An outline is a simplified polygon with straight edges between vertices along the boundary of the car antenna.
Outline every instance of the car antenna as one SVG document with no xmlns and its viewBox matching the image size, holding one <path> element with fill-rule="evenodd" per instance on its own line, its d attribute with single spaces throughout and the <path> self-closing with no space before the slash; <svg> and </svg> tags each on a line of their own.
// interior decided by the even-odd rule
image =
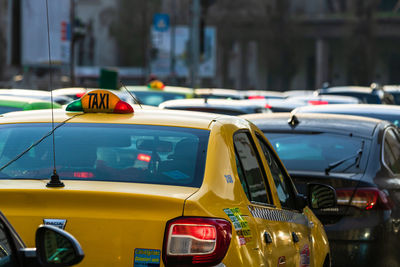
<svg viewBox="0 0 400 267">
<path fill-rule="evenodd" d="M 52 67 L 50 41 L 49 19 L 48 4 L 48 0 L 46 0 L 46 10 L 47 32 L 48 53 L 49 63 L 49 67 L 50 71 L 49 76 L 49 83 L 51 98 L 51 104 L 52 126 L 52 132 L 51 132 L 53 144 L 53 165 L 54 163 L 53 169 L 53 173 L 51 177 L 49 182 L 45 185 L 48 187 L 65 187 L 64 183 L 60 181 L 59 175 L 57 174 L 56 165 L 56 153 L 55 140 L 54 129 L 55 131 L 54 124 L 54 113 L 53 100 L 52 83 L 53 85 L 52 78 Z"/>
<path fill-rule="evenodd" d="M 132 93 L 128 90 L 122 81 L 121 79 L 120 82 L 120 83 L 129 94 L 133 99 L 140 107 L 141 108 L 142 108 L 141 104 L 138 100 L 138 99 L 134 97 Z"/>
<path fill-rule="evenodd" d="M 299 123 L 299 121 L 296 115 L 294 114 L 296 113 L 292 113 L 290 119 L 289 117 L 288 123 L 292 128 L 296 127 Z"/>
</svg>

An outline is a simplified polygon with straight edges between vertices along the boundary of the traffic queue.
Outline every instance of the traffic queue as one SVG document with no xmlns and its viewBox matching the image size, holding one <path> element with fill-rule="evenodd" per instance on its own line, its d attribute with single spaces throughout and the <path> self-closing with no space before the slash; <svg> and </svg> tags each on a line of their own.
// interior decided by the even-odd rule
<svg viewBox="0 0 400 267">
<path fill-rule="evenodd" d="M 343 102 L 359 106 L 362 101 L 354 97 L 304 95 L 291 97 L 245 92 L 229 90 L 228 100 L 220 95 L 225 91 L 215 90 L 219 95 L 213 98 L 213 90 L 203 90 L 195 101 L 195 90 L 169 87 L 158 81 L 143 87 L 124 87 L 117 91 L 113 90 L 73 88 L 55 90 L 57 96 L 71 98 L 65 105 L 40 110 L 5 112 L 0 117 L 0 184 L 1 210 L 20 237 L 22 246 L 9 245 L 0 240 L 5 255 L 0 255 L 0 261 L 10 262 L 13 257 L 22 266 L 67 266 L 75 264 L 82 266 L 285 266 L 396 266 L 400 261 L 394 250 L 398 243 L 397 178 L 400 171 L 400 134 L 396 125 L 388 121 L 357 116 L 290 113 L 276 113 L 275 107 L 292 111 L 295 107 L 324 105 Z M 61 248 L 43 254 L 43 249 L 34 233 L 40 224 L 70 239 L 69 250 Z M 25 247 L 36 247 L 38 256 L 32 256 L 28 262 L 20 255 L 27 255 Z M 54 244 L 66 244 L 54 237 Z M 168 97 L 175 97 L 163 99 L 164 90 Z"/>
</svg>

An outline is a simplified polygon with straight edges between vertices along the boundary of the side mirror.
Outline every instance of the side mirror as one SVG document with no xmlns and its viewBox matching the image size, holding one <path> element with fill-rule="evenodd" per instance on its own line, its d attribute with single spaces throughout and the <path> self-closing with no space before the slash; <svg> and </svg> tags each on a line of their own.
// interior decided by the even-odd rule
<svg viewBox="0 0 400 267">
<path fill-rule="evenodd" d="M 295 202 L 296 208 L 297 210 L 302 211 L 307 205 L 307 197 L 302 194 L 297 194 L 296 197 L 296 204 Z"/>
<path fill-rule="evenodd" d="M 322 184 L 315 184 L 309 183 L 311 184 L 307 184 L 308 192 L 308 196 L 309 206 L 313 209 L 319 209 L 335 207 L 337 205 L 337 201 L 336 192 L 334 188 L 328 185 Z"/>
<path fill-rule="evenodd" d="M 41 266 L 71 266 L 81 262 L 84 257 L 83 251 L 80 245 L 76 239 L 70 234 L 63 230 L 53 226 L 47 225 L 40 225 L 36 232 L 36 252 L 38 260 Z"/>
</svg>

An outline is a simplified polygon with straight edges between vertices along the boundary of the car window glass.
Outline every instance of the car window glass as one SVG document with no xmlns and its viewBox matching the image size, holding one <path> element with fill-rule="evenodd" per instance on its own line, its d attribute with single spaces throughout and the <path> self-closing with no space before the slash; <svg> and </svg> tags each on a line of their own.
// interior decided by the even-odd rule
<svg viewBox="0 0 400 267">
<path fill-rule="evenodd" d="M 146 125 L 75 123 L 67 123 L 55 130 L 55 141 L 56 147 L 55 156 L 57 172 L 61 180 L 89 180 L 119 182 L 128 182 L 198 187 L 202 184 L 209 131 L 189 128 Z M 51 125 L 47 123 L 34 123 L 36 124 L 0 125 L 0 166 L 4 166 L 13 159 L 18 158 L 0 171 L 0 179 L 47 179 L 51 176 L 53 160 L 53 149 L 52 138 L 47 137 L 40 142 L 28 149 L 33 144 L 39 140 L 50 131 Z M 22 156 L 17 156 L 26 151 Z"/>
<path fill-rule="evenodd" d="M 16 107 L 4 106 L 0 106 L 0 114 L 6 113 L 9 112 L 17 111 L 21 111 L 24 109 L 21 107 Z"/>
<path fill-rule="evenodd" d="M 237 155 L 236 156 L 236 163 L 238 175 L 242 186 L 247 197 L 250 201 L 251 198 L 244 174 L 242 167 Z"/>
<path fill-rule="evenodd" d="M 6 227 L 1 221 L 0 223 L 0 267 L 2 266 L 7 267 L 18 266 L 18 265 L 14 257 L 11 244 L 12 244 L 12 240 L 11 239 L 7 233 Z"/>
<path fill-rule="evenodd" d="M 288 180 L 289 179 L 283 170 L 277 159 L 274 154 L 266 143 L 258 135 L 257 137 L 259 142 L 266 160 L 275 184 L 276 188 L 282 207 L 293 209 L 295 208 L 295 197 L 293 193 L 292 186 Z"/>
<path fill-rule="evenodd" d="M 400 143 L 399 136 L 395 133 L 393 129 L 390 129 L 386 131 L 384 143 L 384 161 L 387 166 L 393 173 L 398 174 L 400 173 Z"/>
<path fill-rule="evenodd" d="M 170 100 L 181 99 L 185 99 L 187 95 L 180 93 L 174 93 L 170 92 L 166 93 L 167 92 L 147 91 L 134 91 L 135 94 L 139 99 L 142 104 L 148 105 L 157 106 L 163 102 Z"/>
<path fill-rule="evenodd" d="M 370 141 L 356 136 L 328 133 L 307 133 L 295 132 L 289 133 L 285 132 L 277 133 L 264 132 L 266 136 L 282 161 L 287 170 L 292 171 L 311 171 L 324 172 L 329 165 L 342 160 L 347 157 L 354 156 L 344 162 L 339 166 L 333 169 L 332 172 L 343 173 L 363 173 L 366 166 L 368 152 L 370 148 Z M 359 164 L 354 164 L 359 151 L 362 147 L 363 151 Z"/>
<path fill-rule="evenodd" d="M 250 194 L 250 200 L 260 203 L 269 204 L 269 200 L 262 172 L 261 173 L 262 168 L 257 157 L 255 148 L 249 137 L 247 133 L 239 132 L 234 135 L 234 141 L 235 149 L 238 159 L 239 164 L 238 165 L 238 173 L 243 173 L 243 180 L 245 180 L 248 186 L 249 196 Z M 245 192 L 248 189 L 244 188 Z"/>
</svg>

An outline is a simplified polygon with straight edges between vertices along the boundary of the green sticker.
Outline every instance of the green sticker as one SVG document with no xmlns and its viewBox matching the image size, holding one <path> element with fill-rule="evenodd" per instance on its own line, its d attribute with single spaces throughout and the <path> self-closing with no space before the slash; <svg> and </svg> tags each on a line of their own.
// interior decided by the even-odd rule
<svg viewBox="0 0 400 267">
<path fill-rule="evenodd" d="M 239 208 L 232 208 L 228 209 L 224 209 L 224 211 L 232 222 L 234 228 L 239 238 L 240 244 L 243 245 L 247 242 L 251 241 L 252 237 L 251 231 L 248 225 L 248 223 L 245 217 L 243 217 L 241 213 Z"/>
</svg>

